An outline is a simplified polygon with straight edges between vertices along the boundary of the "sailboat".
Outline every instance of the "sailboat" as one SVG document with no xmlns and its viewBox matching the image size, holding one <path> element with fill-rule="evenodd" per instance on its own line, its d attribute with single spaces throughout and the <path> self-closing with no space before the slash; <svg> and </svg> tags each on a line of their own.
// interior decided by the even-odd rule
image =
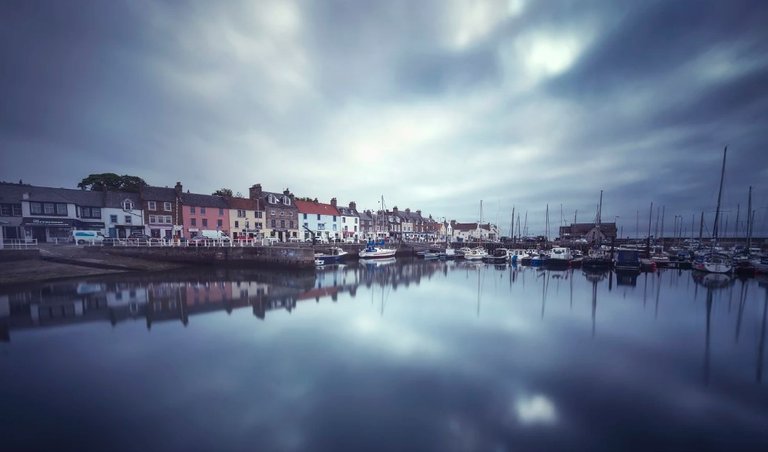
<svg viewBox="0 0 768 452">
<path fill-rule="evenodd" d="M 725 167 L 727 151 L 727 145 L 724 149 L 719 189 L 715 217 L 711 247 L 710 251 L 704 254 L 698 255 L 692 265 L 692 269 L 710 273 L 731 273 L 733 269 L 732 260 L 730 256 L 724 253 L 716 251 L 718 235 L 718 231 L 720 208 Z"/>
<path fill-rule="evenodd" d="M 382 258 L 393 258 L 398 250 L 395 248 L 389 248 L 385 246 L 384 240 L 377 241 L 373 240 L 369 240 L 364 249 L 360 250 L 358 254 L 361 259 Z M 381 200 L 382 215 L 387 216 L 383 194 Z"/>
</svg>

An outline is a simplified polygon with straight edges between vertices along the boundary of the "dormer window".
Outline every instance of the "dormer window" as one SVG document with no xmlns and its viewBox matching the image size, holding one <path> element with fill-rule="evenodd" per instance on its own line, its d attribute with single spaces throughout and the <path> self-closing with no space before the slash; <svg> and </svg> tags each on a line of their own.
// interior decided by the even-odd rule
<svg viewBox="0 0 768 452">
<path fill-rule="evenodd" d="M 123 209 L 126 210 L 133 210 L 134 206 L 133 202 L 129 199 L 125 199 L 122 204 Z"/>
<path fill-rule="evenodd" d="M 283 201 L 284 205 L 290 206 L 291 204 L 291 202 L 290 197 L 286 196 L 283 196 Z"/>
<path fill-rule="evenodd" d="M 277 204 L 277 198 L 273 195 L 269 194 L 271 195 L 268 195 L 268 202 L 271 204 Z"/>
</svg>

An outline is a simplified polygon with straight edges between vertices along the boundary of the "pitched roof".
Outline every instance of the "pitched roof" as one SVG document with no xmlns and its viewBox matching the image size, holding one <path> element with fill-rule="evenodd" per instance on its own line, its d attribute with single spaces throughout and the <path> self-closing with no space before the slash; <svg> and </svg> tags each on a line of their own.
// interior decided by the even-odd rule
<svg viewBox="0 0 768 452">
<path fill-rule="evenodd" d="M 176 191 L 174 188 L 162 187 L 146 186 L 141 189 L 140 193 L 142 200 L 153 201 L 176 201 Z"/>
<path fill-rule="evenodd" d="M 227 199 L 228 203 L 230 209 L 254 210 L 258 210 L 258 205 L 257 201 L 247 198 L 233 197 Z"/>
<path fill-rule="evenodd" d="M 140 200 L 138 193 L 125 192 L 113 191 L 107 191 L 104 202 L 104 207 L 113 208 L 123 208 L 123 202 L 127 199 L 131 201 L 134 205 L 134 208 L 140 208 L 141 205 Z"/>
<path fill-rule="evenodd" d="M 85 190 L 47 187 L 2 183 L 0 186 L 0 199 L 4 202 L 20 203 L 24 200 L 42 202 L 50 202 L 71 203 L 83 206 L 102 206 L 104 201 L 104 196 L 103 192 L 97 191 L 89 191 Z M 25 194 L 28 195 L 25 200 Z"/>
<path fill-rule="evenodd" d="M 228 208 L 227 202 L 223 197 L 214 195 L 209 195 L 190 193 L 182 193 L 181 198 L 183 204 L 188 206 L 220 208 Z"/>
<path fill-rule="evenodd" d="M 307 201 L 295 200 L 294 202 L 300 213 L 313 214 L 327 215 L 332 216 L 339 216 L 339 213 L 338 209 L 331 205 L 317 202 L 311 202 Z"/>
</svg>

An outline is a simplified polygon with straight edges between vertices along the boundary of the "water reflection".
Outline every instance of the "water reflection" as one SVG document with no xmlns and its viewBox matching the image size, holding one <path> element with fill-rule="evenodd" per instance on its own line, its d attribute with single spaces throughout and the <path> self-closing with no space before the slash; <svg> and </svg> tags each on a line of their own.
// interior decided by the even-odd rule
<svg viewBox="0 0 768 452">
<path fill-rule="evenodd" d="M 739 451 L 767 441 L 768 397 L 763 378 L 768 306 L 768 281 L 704 275 L 677 270 L 629 274 L 580 270 L 551 270 L 510 265 L 396 259 L 325 266 L 314 272 L 274 272 L 244 269 L 204 269 L 154 275 L 120 275 L 38 285 L 0 292 L 0 328 L 4 361 L 0 361 L 0 396 L 16 407 L 27 407 L 37 418 L 52 416 L 63 420 L 75 396 L 90 400 L 110 400 L 119 407 L 108 411 L 98 404 L 83 411 L 79 429 L 117 411 L 109 420 L 142 419 L 145 435 L 158 443 L 153 448 L 188 450 L 204 444 L 224 449 L 262 449 L 368 450 L 380 440 L 382 450 L 513 450 L 722 449 L 736 440 Z M 166 432 L 152 427 L 166 422 L 191 431 L 189 442 L 163 443 Z M 41 382 L 25 383 L 36 374 L 47 385 L 56 384 L 57 403 L 34 399 Z M 99 370 L 104 371 L 105 392 L 80 385 L 76 393 L 57 390 L 90 379 Z M 15 429 L 35 433 L 42 427 L 20 421 L 0 433 L 15 439 Z M 230 431 L 238 431 L 204 441 L 196 432 Z M 145 450 L 134 438 L 128 438 L 126 449 Z M 136 389 L 122 398 L 111 385 Z M 36 442 L 25 447 L 42 450 L 53 444 Z M 149 409 L 133 400 L 157 400 Z M 168 420 L 183 411 L 184 422 Z M 134 383 L 148 378 L 151 387 Z"/>
</svg>

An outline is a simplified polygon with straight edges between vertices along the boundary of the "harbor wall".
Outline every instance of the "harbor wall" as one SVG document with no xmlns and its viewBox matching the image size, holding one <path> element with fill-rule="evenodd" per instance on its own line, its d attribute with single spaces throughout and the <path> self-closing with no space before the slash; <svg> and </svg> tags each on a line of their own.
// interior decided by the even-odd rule
<svg viewBox="0 0 768 452">
<path fill-rule="evenodd" d="M 189 264 L 239 264 L 248 265 L 252 264 L 289 267 L 294 268 L 314 268 L 314 254 L 311 248 L 265 246 L 263 247 L 114 247 L 109 249 L 108 254 L 152 260 Z"/>
</svg>

